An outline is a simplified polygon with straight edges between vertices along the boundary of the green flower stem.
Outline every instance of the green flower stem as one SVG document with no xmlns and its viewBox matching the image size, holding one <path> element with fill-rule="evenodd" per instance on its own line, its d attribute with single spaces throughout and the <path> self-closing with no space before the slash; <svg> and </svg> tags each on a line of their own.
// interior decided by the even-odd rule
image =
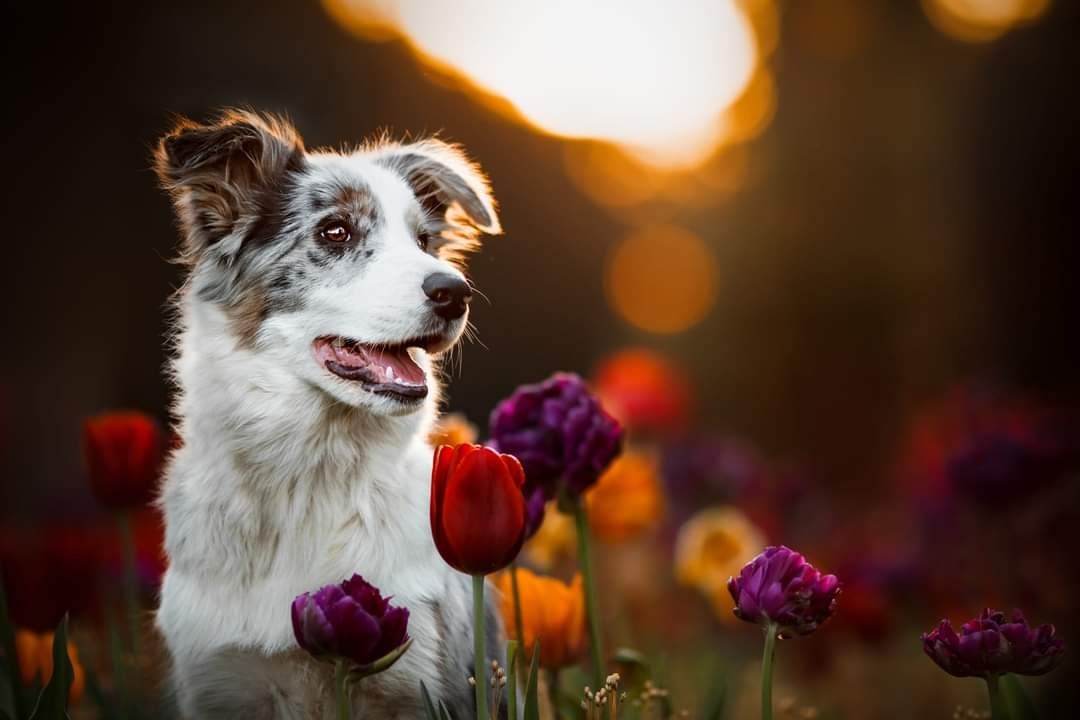
<svg viewBox="0 0 1080 720">
<path fill-rule="evenodd" d="M 335 682 L 337 705 L 337 716 L 338 720 L 351 720 L 350 694 L 348 684 L 349 661 L 345 659 L 340 658 L 335 661 Z"/>
<path fill-rule="evenodd" d="M 551 709 L 552 717 L 557 720 L 560 718 L 559 707 L 560 683 L 560 674 L 558 669 L 553 669 L 549 671 L 548 696 Z"/>
<path fill-rule="evenodd" d="M 1005 698 L 1000 688 L 998 675 L 991 673 L 986 676 L 986 680 L 988 688 L 992 720 L 1010 720 L 1011 715 L 1008 708 Z"/>
<path fill-rule="evenodd" d="M 485 575 L 473 575 L 474 636 L 474 670 L 476 709 L 476 720 L 490 720 L 487 705 L 487 668 L 485 648 L 485 631 L 486 617 L 484 599 L 484 591 Z"/>
<path fill-rule="evenodd" d="M 770 623 L 764 627 L 765 637 L 762 665 L 761 698 L 761 720 L 772 720 L 772 699 L 773 669 L 777 631 L 777 625 Z"/>
<path fill-rule="evenodd" d="M 518 685 L 516 669 L 517 666 L 516 659 L 519 653 L 520 641 L 510 640 L 507 645 L 508 665 L 507 671 L 508 673 L 507 694 L 508 716 L 509 720 L 518 720 L 517 709 Z"/>
<path fill-rule="evenodd" d="M 597 599 L 596 580 L 591 558 L 590 539 L 587 512 L 582 498 L 578 497 L 571 500 L 576 526 L 579 562 L 584 581 L 586 607 L 590 639 L 590 651 L 593 668 L 593 685 L 598 688 L 603 687 L 604 675 L 603 648 Z"/>
<path fill-rule="evenodd" d="M 515 636 L 518 641 L 518 647 L 521 652 L 524 652 L 522 608 L 520 598 L 517 573 L 517 563 L 513 562 L 510 566 L 515 628 Z M 507 662 L 512 665 L 516 663 L 518 658 L 516 656 L 512 658 L 507 658 Z"/>
<path fill-rule="evenodd" d="M 140 654 L 140 634 L 139 630 L 140 620 L 140 611 L 135 547 L 130 515 L 127 511 L 121 511 L 118 516 L 118 522 L 121 539 L 123 558 L 123 592 L 128 616 L 130 639 L 130 647 L 134 662 L 137 665 Z"/>
</svg>

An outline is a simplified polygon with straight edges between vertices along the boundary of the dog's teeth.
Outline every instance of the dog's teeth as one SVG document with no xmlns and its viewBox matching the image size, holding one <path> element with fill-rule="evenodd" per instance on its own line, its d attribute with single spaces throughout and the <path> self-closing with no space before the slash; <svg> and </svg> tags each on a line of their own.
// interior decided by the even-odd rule
<svg viewBox="0 0 1080 720">
<path fill-rule="evenodd" d="M 387 370 L 387 375 L 389 380 L 394 380 L 395 378 L 395 374 L 394 369 L 391 365 L 386 368 Z"/>
<path fill-rule="evenodd" d="M 331 345 L 336 349 L 343 349 L 345 345 L 344 340 L 340 337 L 336 337 Z"/>
</svg>

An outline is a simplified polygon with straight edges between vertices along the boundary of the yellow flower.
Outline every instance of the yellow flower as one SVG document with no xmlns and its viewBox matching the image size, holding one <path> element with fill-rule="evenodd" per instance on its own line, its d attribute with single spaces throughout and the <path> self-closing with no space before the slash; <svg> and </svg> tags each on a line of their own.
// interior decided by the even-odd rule
<svg viewBox="0 0 1080 720">
<path fill-rule="evenodd" d="M 15 635 L 16 653 L 23 683 L 28 686 L 34 684 L 36 679 L 43 685 L 47 684 L 52 675 L 53 667 L 52 647 L 53 643 L 53 632 L 38 633 L 27 630 L 18 630 Z M 68 703 L 73 705 L 81 696 L 85 686 L 85 677 L 76 646 L 69 641 L 67 649 L 73 672 L 73 678 L 69 688 Z"/>
<path fill-rule="evenodd" d="M 738 509 L 726 505 L 702 510 L 691 518 L 680 528 L 675 547 L 675 573 L 679 582 L 698 589 L 711 600 L 719 617 L 725 620 L 733 617 L 730 611 L 732 603 L 726 589 L 727 581 L 764 548 L 767 541 L 762 532 Z"/>
<path fill-rule="evenodd" d="M 648 452 L 627 449 L 599 479 L 597 483 L 585 496 L 591 530 L 596 537 L 608 543 L 624 542 L 642 534 L 654 527 L 663 514 L 664 499 L 658 472 L 658 464 L 654 455 Z"/>
<path fill-rule="evenodd" d="M 535 641 L 540 641 L 540 665 L 549 669 L 556 669 L 575 664 L 583 657 L 586 648 L 585 613 L 582 578 L 578 573 L 568 585 L 553 577 L 539 576 L 524 568 L 518 568 L 517 572 L 522 621 L 522 638 L 518 634 L 515 621 L 511 573 L 505 571 L 494 577 L 493 582 L 500 592 L 499 606 L 508 637 L 521 640 L 526 657 L 530 657 Z"/>
<path fill-rule="evenodd" d="M 430 444 L 435 447 L 442 445 L 449 445 L 454 446 L 466 443 L 475 443 L 477 438 L 477 429 L 462 413 L 449 413 L 439 418 L 429 433 L 428 438 Z"/>
<path fill-rule="evenodd" d="M 544 570 L 549 570 L 557 565 L 560 561 L 576 557 L 576 534 L 573 518 L 557 511 L 556 504 L 553 500 L 547 504 L 543 521 L 536 533 L 524 546 L 524 556 L 531 564 Z"/>
</svg>

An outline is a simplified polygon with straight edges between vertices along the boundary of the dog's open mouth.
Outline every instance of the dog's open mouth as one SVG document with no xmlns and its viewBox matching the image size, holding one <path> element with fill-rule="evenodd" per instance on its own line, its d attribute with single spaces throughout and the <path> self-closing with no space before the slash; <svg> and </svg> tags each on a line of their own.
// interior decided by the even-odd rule
<svg viewBox="0 0 1080 720">
<path fill-rule="evenodd" d="M 428 392 L 425 373 L 414 359 L 412 353 L 428 350 L 437 345 L 439 338 L 434 336 L 417 338 L 393 345 L 382 344 L 376 345 L 362 343 L 338 336 L 322 336 L 313 341 L 316 360 L 331 373 L 343 379 L 361 383 L 368 391 L 406 401 L 415 401 L 426 397 Z"/>
</svg>

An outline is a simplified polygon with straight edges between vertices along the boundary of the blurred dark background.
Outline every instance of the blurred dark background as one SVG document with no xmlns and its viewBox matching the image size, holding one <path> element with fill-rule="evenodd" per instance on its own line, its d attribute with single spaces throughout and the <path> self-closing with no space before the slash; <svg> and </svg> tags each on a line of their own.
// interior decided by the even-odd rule
<svg viewBox="0 0 1080 720">
<path fill-rule="evenodd" d="M 493 404 L 516 384 L 565 368 L 587 374 L 602 354 L 624 344 L 647 345 L 670 353 L 692 373 L 699 389 L 699 411 L 707 421 L 742 431 L 770 450 L 811 465 L 818 481 L 852 493 L 873 492 L 866 479 L 880 470 L 910 409 L 969 375 L 1030 389 L 1061 404 L 1076 400 L 1078 347 L 1074 316 L 1080 201 L 1078 4 L 1057 1 L 1039 20 L 988 43 L 961 43 L 935 29 L 917 3 L 813 1 L 782 6 L 779 44 L 770 62 L 776 79 L 776 114 L 761 136 L 741 149 L 739 187 L 688 208 L 638 209 L 674 217 L 706 241 L 719 266 L 716 303 L 703 321 L 680 335 L 652 335 L 623 322 L 604 301 L 603 258 L 628 228 L 627 211 L 604 209 L 566 178 L 561 141 L 512 122 L 430 74 L 400 42 L 366 43 L 344 31 L 318 3 L 9 3 L 4 49 L 5 133 L 6 304 L 11 314 L 0 383 L 3 424 L 3 514 L 20 516 L 85 503 L 77 443 L 81 418 L 108 408 L 134 407 L 166 418 L 170 388 L 164 377 L 166 306 L 182 275 L 169 261 L 177 239 L 170 208 L 149 170 L 149 149 L 176 112 L 202 119 L 221 106 L 242 105 L 288 113 L 311 146 L 357 142 L 379 129 L 420 134 L 437 131 L 464 144 L 489 172 L 501 204 L 505 236 L 491 239 L 470 269 L 491 303 L 476 303 L 474 320 L 484 345 L 470 344 L 449 392 L 450 405 L 482 423 Z"/>
<path fill-rule="evenodd" d="M 106 410 L 133 407 L 168 422 L 171 389 L 165 373 L 168 306 L 184 277 L 172 258 L 177 239 L 171 208 L 149 168 L 150 148 L 178 114 L 204 119 L 221 107 L 241 105 L 288 114 L 311 147 L 355 143 L 385 128 L 397 136 L 434 133 L 463 144 L 491 176 L 506 235 L 489 239 L 469 270 L 489 301 L 473 304 L 478 335 L 451 376 L 447 404 L 484 428 L 491 407 L 517 385 L 566 369 L 588 376 L 615 350 L 639 346 L 664 354 L 689 377 L 695 429 L 729 434 L 798 469 L 803 500 L 778 509 L 789 489 L 780 482 L 735 500 L 773 541 L 800 542 L 833 564 L 850 587 L 842 614 L 877 643 L 904 606 L 911 627 L 925 628 L 944 613 L 959 622 L 986 604 L 1024 604 L 1037 623 L 1054 620 L 1075 646 L 1077 511 L 1075 412 L 1080 398 L 1076 275 L 1080 232 L 1080 3 L 1057 0 L 1037 17 L 976 43 L 947 30 L 929 9 L 955 1 L 744 0 L 759 36 L 777 39 L 760 62 L 769 80 L 739 102 L 755 128 L 691 169 L 667 173 L 620 159 L 603 143 L 557 138 L 508 115 L 473 88 L 421 61 L 405 42 L 350 32 L 319 2 L 6 3 L 5 79 L 5 305 L 10 313 L 0 375 L 0 531 L 105 518 L 87 488 L 80 448 L 83 419 Z M 677 332 L 648 332 L 613 299 L 612 259 L 641 228 L 676 228 L 699 240 L 716 275 L 703 317 Z M 971 486 L 951 461 L 966 452 L 970 418 L 982 412 L 1006 442 L 1048 415 L 1070 430 L 1055 436 L 1054 479 L 1037 488 L 1032 475 L 999 473 L 1016 487 Z M 639 310 L 664 313 L 688 266 L 646 268 L 628 294 Z M 932 706 L 948 679 L 919 655 L 912 631 L 894 641 Z M 1043 694 L 1069 718 L 1075 650 Z M 698 501 L 665 476 L 672 535 Z M 851 654 L 839 688 L 882 669 Z M 821 671 L 821 644 L 799 648 L 806 677 Z M 1008 410 L 990 409 L 971 388 L 993 388 Z M 639 546 L 626 565 L 635 577 L 648 556 Z M 702 625 L 686 622 L 683 637 L 700 643 Z M 1017 495 L 1039 497 L 1013 513 Z M 665 608 L 672 593 L 640 605 Z M 667 576 L 670 547 L 656 551 Z"/>
</svg>

